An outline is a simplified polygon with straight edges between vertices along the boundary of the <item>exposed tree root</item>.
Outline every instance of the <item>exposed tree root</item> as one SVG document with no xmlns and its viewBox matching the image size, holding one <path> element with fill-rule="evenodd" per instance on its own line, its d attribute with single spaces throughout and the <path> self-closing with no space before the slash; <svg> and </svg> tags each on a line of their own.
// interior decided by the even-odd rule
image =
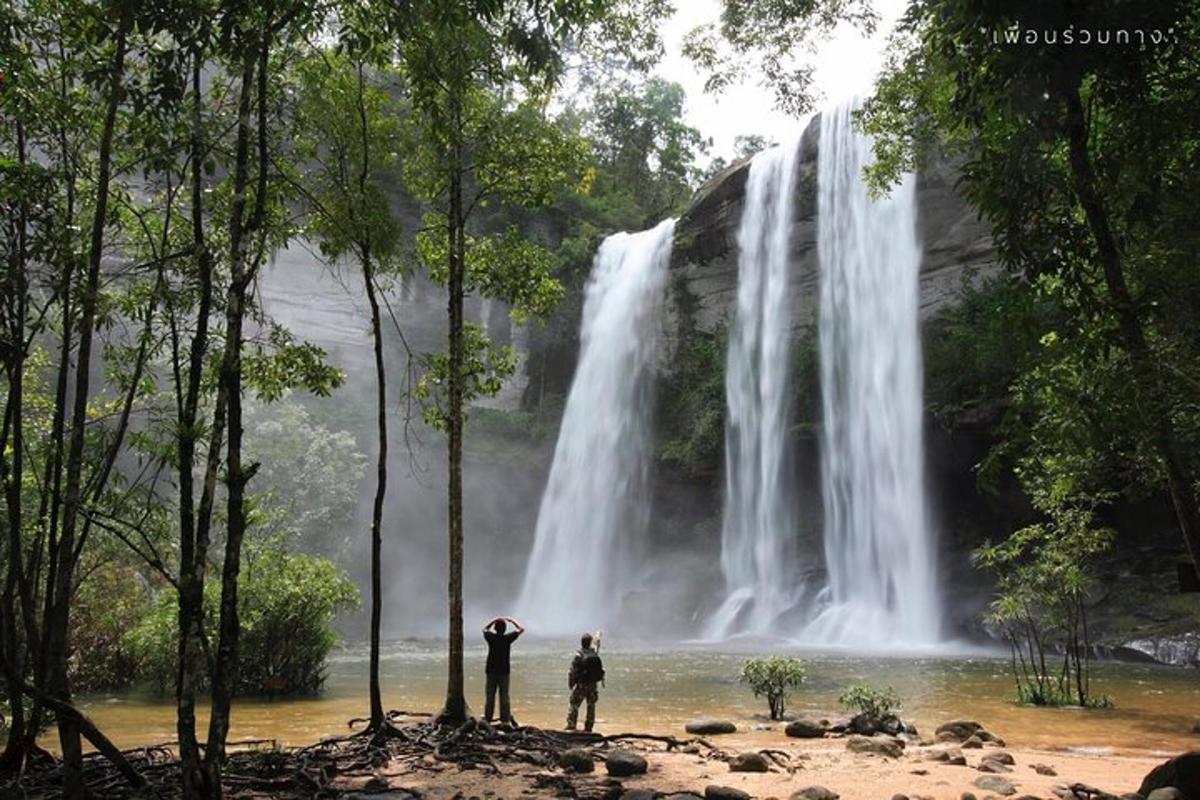
<svg viewBox="0 0 1200 800">
<path fill-rule="evenodd" d="M 402 787 L 404 776 L 437 774 L 447 769 L 475 769 L 499 776 L 505 764 L 537 767 L 533 781 L 562 788 L 588 779 L 552 772 L 562 751 L 583 746 L 601 750 L 626 742 L 654 743 L 671 750 L 693 747 L 716 759 L 725 756 L 705 740 L 636 733 L 606 735 L 546 730 L 528 726 L 493 725 L 473 718 L 458 726 L 443 726 L 432 720 L 411 721 L 417 714 L 393 711 L 377 730 L 362 730 L 297 748 L 282 748 L 273 740 L 246 740 L 232 742 L 223 774 L 228 798 L 335 798 L 350 792 L 406 792 L 413 798 L 422 797 L 418 791 Z M 84 758 L 84 779 L 90 794 L 98 800 L 113 798 L 150 798 L 172 800 L 181 796 L 179 766 L 175 753 L 165 745 L 121 751 L 124 761 L 144 778 L 145 786 L 133 794 L 124 774 L 108 759 L 95 752 Z M 0 785 L 0 797 L 9 792 L 29 800 L 47 800 L 61 795 L 61 774 L 57 762 L 27 771 L 16 784 Z M 364 721 L 351 719 L 351 728 Z"/>
</svg>

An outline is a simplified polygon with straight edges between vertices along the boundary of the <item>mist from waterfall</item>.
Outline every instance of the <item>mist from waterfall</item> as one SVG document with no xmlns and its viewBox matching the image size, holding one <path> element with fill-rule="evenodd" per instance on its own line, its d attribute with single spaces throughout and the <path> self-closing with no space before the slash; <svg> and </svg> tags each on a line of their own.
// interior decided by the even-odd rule
<svg viewBox="0 0 1200 800">
<path fill-rule="evenodd" d="M 788 582 L 788 556 L 795 529 L 795 517 L 787 464 L 790 319 L 789 306 L 789 246 L 796 180 L 796 161 L 799 144 L 797 139 L 759 154 L 751 162 L 737 240 L 739 245 L 737 302 L 728 344 L 725 380 L 727 410 L 725 460 L 726 487 L 722 527 L 721 565 L 728 593 L 722 607 L 709 620 L 705 636 L 721 639 L 734 633 L 767 631 L 772 622 L 794 603 L 794 588 Z"/>
<path fill-rule="evenodd" d="M 915 178 L 909 175 L 884 198 L 871 200 L 861 174 L 872 159 L 871 140 L 852 130 L 852 104 L 822 113 L 818 165 L 818 250 L 820 265 L 819 325 L 823 421 L 821 441 L 825 555 L 829 579 L 824 608 L 800 636 L 805 643 L 859 645 L 936 643 L 940 638 L 941 619 L 934 541 L 927 516 L 922 423 L 922 365 L 919 334 L 919 270 L 922 253 L 916 230 Z"/>
<path fill-rule="evenodd" d="M 564 412 L 549 477 L 541 500 L 534 543 L 516 613 L 541 635 L 573 634 L 612 622 L 619 610 L 623 585 L 633 569 L 633 552 L 644 534 L 648 517 L 647 486 L 658 319 L 667 278 L 675 220 L 668 219 L 647 232 L 613 234 L 604 240 L 595 256 L 584 299 L 578 362 Z"/>
</svg>

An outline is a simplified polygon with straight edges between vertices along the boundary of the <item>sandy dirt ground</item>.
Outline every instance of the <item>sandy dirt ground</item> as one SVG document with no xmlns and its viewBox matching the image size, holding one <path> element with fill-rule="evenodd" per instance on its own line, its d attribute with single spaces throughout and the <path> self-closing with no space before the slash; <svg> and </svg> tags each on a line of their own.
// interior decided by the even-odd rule
<svg viewBox="0 0 1200 800">
<path fill-rule="evenodd" d="M 646 775 L 619 779 L 622 790 L 649 789 L 661 794 L 690 793 L 702 798 L 708 785 L 733 787 L 749 793 L 753 798 L 787 800 L 796 792 L 814 785 L 825 787 L 846 800 L 889 800 L 899 793 L 911 799 L 959 800 L 968 791 L 980 799 L 1001 796 L 977 783 L 990 774 L 977 769 L 984 757 L 1002 748 L 964 749 L 967 766 L 950 765 L 931 760 L 932 755 L 952 745 L 910 742 L 899 759 L 849 752 L 844 739 L 799 740 L 783 738 L 765 743 L 762 737 L 737 735 L 709 738 L 725 754 L 768 748 L 787 754 L 779 760 L 792 765 L 791 771 L 775 765 L 769 773 L 734 773 L 719 753 L 668 752 L 655 742 L 596 746 L 596 772 L 589 776 L 568 776 L 560 770 L 497 761 L 498 774 L 482 769 L 461 770 L 456 766 L 430 763 L 415 772 L 395 765 L 379 774 L 393 789 L 412 788 L 425 798 L 451 800 L 569 796 L 563 787 L 569 784 L 578 797 L 619 797 L 613 778 L 608 777 L 601 757 L 608 748 L 634 749 L 646 758 L 649 766 Z M 1012 797 L 1055 798 L 1054 787 L 1083 782 L 1116 795 L 1135 792 L 1146 773 L 1165 759 L 1158 755 L 1104 755 L 1003 748 L 1015 761 L 1010 772 L 1000 775 L 1013 785 Z M 1054 775 L 1040 774 L 1033 765 L 1049 766 Z M 393 792 L 390 797 L 403 798 L 407 793 Z"/>
</svg>

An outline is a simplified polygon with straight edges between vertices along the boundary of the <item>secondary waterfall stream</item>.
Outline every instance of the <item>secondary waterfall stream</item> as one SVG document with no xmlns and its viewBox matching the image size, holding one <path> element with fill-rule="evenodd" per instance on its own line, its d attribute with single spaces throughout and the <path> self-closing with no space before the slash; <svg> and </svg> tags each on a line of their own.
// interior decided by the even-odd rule
<svg viewBox="0 0 1200 800">
<path fill-rule="evenodd" d="M 789 310 L 789 244 L 794 201 L 798 140 L 759 153 L 750 164 L 745 200 L 737 236 L 739 246 L 737 303 L 730 333 L 726 365 L 725 505 L 722 523 L 721 565 L 728 593 L 723 605 L 711 618 L 705 635 L 716 639 L 737 632 L 765 632 L 774 620 L 792 605 L 794 592 L 788 581 L 788 550 L 795 533 L 794 509 L 787 464 L 790 315 Z"/>
<path fill-rule="evenodd" d="M 800 636 L 807 643 L 861 645 L 934 643 L 941 637 L 935 550 L 926 508 L 922 422 L 922 366 L 919 333 L 919 270 L 922 252 L 916 229 L 915 177 L 909 175 L 884 198 L 872 200 L 861 174 L 872 158 L 871 140 L 852 130 L 852 105 L 844 105 L 821 116 L 818 174 L 818 253 L 821 267 L 819 321 L 823 421 L 821 441 L 825 552 L 829 576 L 824 608 Z"/>
<path fill-rule="evenodd" d="M 574 634 L 612 621 L 620 605 L 624 580 L 632 570 L 632 551 L 645 532 L 648 505 L 646 495 L 657 319 L 668 271 L 675 220 L 668 219 L 647 232 L 615 234 L 602 241 L 585 290 L 578 363 L 564 411 L 548 482 L 541 500 L 533 548 L 517 608 L 521 617 L 530 621 L 539 634 Z"/>
</svg>

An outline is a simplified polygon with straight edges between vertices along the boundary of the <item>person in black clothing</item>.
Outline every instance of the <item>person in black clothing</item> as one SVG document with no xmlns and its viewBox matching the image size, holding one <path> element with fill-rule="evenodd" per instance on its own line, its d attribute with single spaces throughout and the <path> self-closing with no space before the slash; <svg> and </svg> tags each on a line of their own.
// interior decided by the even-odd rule
<svg viewBox="0 0 1200 800">
<path fill-rule="evenodd" d="M 485 719 L 490 722 L 493 718 L 496 694 L 500 696 L 500 720 L 505 723 L 512 723 L 509 691 L 510 679 L 510 652 L 512 643 L 526 630 L 522 625 L 510 617 L 497 617 L 485 625 L 482 632 L 488 646 L 488 653 L 485 671 L 486 679 Z M 508 633 L 506 621 L 512 624 L 514 630 Z"/>
</svg>

